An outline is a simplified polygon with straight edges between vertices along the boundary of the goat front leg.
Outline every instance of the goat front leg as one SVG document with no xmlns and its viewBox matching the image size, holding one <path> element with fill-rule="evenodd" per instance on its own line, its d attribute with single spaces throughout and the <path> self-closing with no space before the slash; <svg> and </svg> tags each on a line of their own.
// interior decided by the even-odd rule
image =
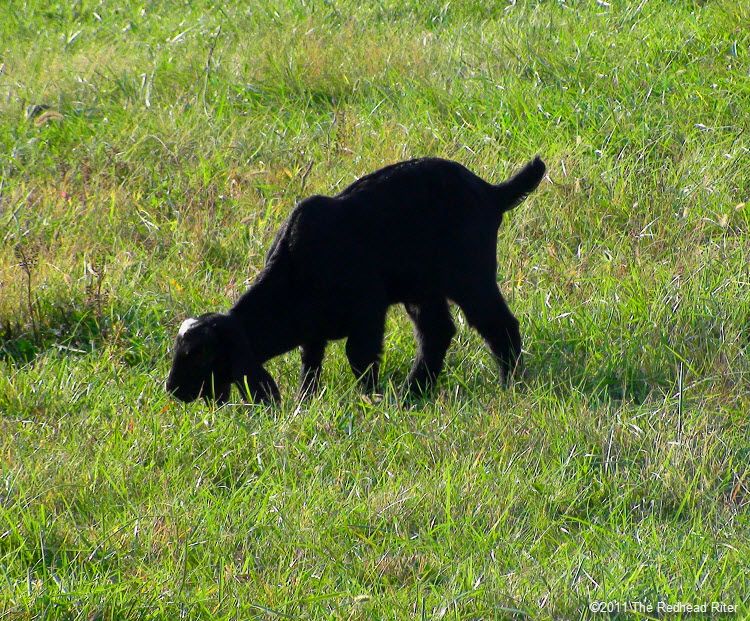
<svg viewBox="0 0 750 621">
<path fill-rule="evenodd" d="M 323 359 L 326 345 L 325 341 L 310 343 L 303 344 L 300 348 L 302 367 L 301 365 L 300 382 L 298 393 L 298 399 L 302 400 L 314 395 L 318 391 Z"/>
<path fill-rule="evenodd" d="M 360 315 L 348 337 L 346 345 L 346 353 L 352 372 L 358 380 L 363 390 L 367 393 L 373 393 L 377 389 L 380 358 L 382 352 L 385 323 L 385 315 L 387 307 L 381 308 L 371 308 L 366 312 Z"/>
</svg>

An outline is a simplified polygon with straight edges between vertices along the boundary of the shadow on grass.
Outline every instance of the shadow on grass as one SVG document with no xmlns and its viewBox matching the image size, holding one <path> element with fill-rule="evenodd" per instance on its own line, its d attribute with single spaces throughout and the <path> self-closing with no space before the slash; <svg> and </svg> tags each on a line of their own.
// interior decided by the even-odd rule
<svg viewBox="0 0 750 621">
<path fill-rule="evenodd" d="M 574 390 L 597 400 L 610 401 L 628 400 L 641 405 L 655 392 L 662 394 L 676 385 L 679 373 L 680 358 L 669 345 L 671 338 L 667 331 L 656 326 L 640 326 L 641 332 L 623 332 L 610 335 L 604 332 L 584 333 L 571 326 L 560 325 L 554 332 L 543 330 L 531 341 L 525 361 L 524 381 L 531 385 L 546 384 L 556 393 Z M 713 352 L 707 344 L 706 348 L 700 348 L 691 354 L 695 368 L 702 368 Z"/>
<path fill-rule="evenodd" d="M 61 307 L 48 310 L 35 327 L 7 322 L 3 326 L 0 335 L 0 360 L 8 360 L 16 364 L 25 364 L 31 362 L 40 354 L 51 349 L 65 350 L 77 353 L 88 353 L 103 341 L 103 331 L 94 314 L 85 310 Z"/>
<path fill-rule="evenodd" d="M 5 321 L 0 327 L 0 361 L 8 361 L 16 365 L 32 363 L 36 358 L 51 351 L 57 351 L 73 355 L 84 355 L 116 343 L 123 351 L 123 360 L 128 364 L 134 365 L 153 358 L 153 346 L 149 343 L 153 329 L 158 329 L 158 323 L 145 330 L 140 328 L 146 323 L 146 319 L 135 315 L 131 309 L 120 314 L 115 311 L 102 317 L 89 308 L 60 305 L 46 308 L 34 327 Z M 118 317 L 114 323 L 109 317 Z"/>
<path fill-rule="evenodd" d="M 515 375 L 515 390 L 526 391 L 545 387 L 545 391 L 562 396 L 575 392 L 601 402 L 628 401 L 638 404 L 644 403 L 655 393 L 662 394 L 676 385 L 680 359 L 662 343 L 668 339 L 667 334 L 651 333 L 646 342 L 636 338 L 607 340 L 603 337 L 583 335 L 572 330 L 561 330 L 553 334 L 536 333 L 526 340 L 521 368 Z M 446 371 L 451 378 L 441 377 L 439 384 L 444 389 L 448 382 L 460 381 L 462 394 L 481 394 L 494 384 L 497 391 L 506 390 L 488 351 L 477 338 L 470 341 L 460 339 L 453 344 L 446 362 Z M 694 358 L 698 369 L 710 355 L 710 351 L 696 351 Z M 471 371 L 470 367 L 483 366 L 482 372 Z"/>
<path fill-rule="evenodd" d="M 668 331 L 650 326 L 640 334 L 620 333 L 609 338 L 604 332 L 586 333 L 565 325 L 536 325 L 530 336 L 517 389 L 546 387 L 554 394 L 562 396 L 575 392 L 583 394 L 596 401 L 609 402 L 627 400 L 641 405 L 655 394 L 661 395 L 677 386 L 680 358 L 671 347 Z M 69 355 L 82 355 L 111 346 L 117 346 L 125 363 L 133 365 L 148 361 L 156 362 L 165 355 L 165 347 L 155 348 L 154 342 L 163 343 L 166 338 L 164 317 L 157 310 L 105 307 L 101 315 L 85 305 L 66 304 L 45 307 L 35 328 L 6 322 L 0 325 L 0 360 L 19 365 L 31 363 L 40 355 L 54 350 Z M 505 390 L 490 356 L 480 339 L 459 337 L 450 348 L 444 371 L 438 383 L 438 389 L 454 391 L 457 381 L 463 400 L 494 390 Z M 419 409 L 435 401 L 435 391 L 422 395 L 407 395 L 406 380 L 413 353 L 409 352 L 395 367 L 390 366 L 381 373 L 381 390 L 389 385 L 397 393 L 401 406 L 407 409 Z M 716 336 L 696 326 L 692 333 L 699 336 L 689 357 L 693 368 L 699 371 L 711 365 Z M 478 357 L 482 358 L 482 372 L 477 372 Z"/>
<path fill-rule="evenodd" d="M 654 368 L 649 365 L 643 365 L 636 355 L 619 357 L 583 350 L 578 350 L 568 342 L 562 342 L 551 348 L 546 348 L 542 351 L 532 350 L 527 360 L 523 379 L 525 383 L 532 385 L 547 384 L 555 393 L 568 392 L 572 390 L 585 394 L 597 400 L 608 401 L 631 401 L 638 404 L 644 403 L 654 391 L 662 392 L 675 384 L 675 363 Z"/>
</svg>

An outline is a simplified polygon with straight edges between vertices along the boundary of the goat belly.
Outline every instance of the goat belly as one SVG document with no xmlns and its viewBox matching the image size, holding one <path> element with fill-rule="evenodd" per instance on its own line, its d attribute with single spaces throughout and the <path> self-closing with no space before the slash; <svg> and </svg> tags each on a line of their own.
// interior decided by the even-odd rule
<svg viewBox="0 0 750 621">
<path fill-rule="evenodd" d="M 340 298 L 335 302 L 336 298 L 323 294 L 318 289 L 316 294 L 306 296 L 305 300 L 297 304 L 296 312 L 300 335 L 304 341 L 314 341 L 322 338 L 326 340 L 337 340 L 345 337 L 348 332 L 350 312 L 347 305 L 342 304 Z"/>
</svg>

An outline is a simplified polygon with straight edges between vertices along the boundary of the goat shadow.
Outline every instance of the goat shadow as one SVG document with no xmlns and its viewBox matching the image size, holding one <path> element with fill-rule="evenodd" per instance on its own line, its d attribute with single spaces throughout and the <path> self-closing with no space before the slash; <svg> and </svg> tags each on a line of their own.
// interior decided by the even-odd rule
<svg viewBox="0 0 750 621">
<path fill-rule="evenodd" d="M 574 392 L 586 395 L 590 400 L 603 402 L 624 401 L 642 404 L 655 394 L 661 395 L 675 387 L 679 373 L 679 358 L 666 347 L 659 347 L 660 355 L 654 356 L 647 352 L 641 343 L 626 334 L 606 340 L 602 335 L 582 335 L 577 326 L 561 324 L 540 329 L 536 326 L 525 332 L 521 367 L 516 371 L 514 390 L 524 392 L 545 385 L 553 394 L 564 396 Z M 460 384 L 457 396 L 462 400 L 503 388 L 491 355 L 482 341 L 473 331 L 464 325 L 459 330 L 448 352 L 443 373 L 438 383 L 438 390 L 456 390 L 452 384 Z M 400 359 L 397 366 L 389 365 L 382 379 L 400 385 L 404 381 L 408 368 L 401 369 L 402 363 Z M 411 405 L 427 404 L 432 398 L 428 395 L 408 400 Z M 668 343 L 670 339 L 666 332 L 655 336 L 658 341 Z M 708 352 L 695 352 L 696 363 L 710 354 Z"/>
<path fill-rule="evenodd" d="M 641 344 L 626 335 L 604 342 L 583 334 L 574 326 L 561 323 L 554 326 L 536 326 L 526 331 L 522 369 L 517 376 L 515 389 L 524 391 L 536 386 L 548 386 L 551 391 L 562 396 L 573 391 L 585 394 L 596 401 L 608 402 L 625 400 L 643 404 L 655 391 L 661 394 L 675 386 L 678 374 L 679 358 L 660 346 L 661 355 L 655 358 L 644 352 Z M 47 308 L 34 329 L 0 319 L 0 360 L 19 366 L 33 362 L 39 356 L 52 350 L 71 355 L 84 355 L 105 347 L 116 337 L 109 316 L 101 317 L 92 309 L 72 304 Z M 481 338 L 465 325 L 460 328 L 449 350 L 437 390 L 457 391 L 458 398 L 464 400 L 502 388 L 495 365 Z M 149 361 L 157 364 L 164 356 L 164 348 L 154 345 L 169 342 L 168 328 L 161 317 L 139 317 L 129 309 L 120 314 L 108 308 L 119 320 L 122 331 L 116 336 L 125 347 L 125 361 L 134 364 Z M 415 348 L 405 319 L 390 325 L 385 343 L 386 364 L 382 367 L 381 384 L 403 389 Z M 433 402 L 435 394 L 407 398 L 407 404 L 415 408 Z M 289 353 L 281 364 L 273 364 L 285 373 L 297 363 L 295 353 Z M 695 351 L 695 361 L 699 364 L 710 352 Z M 667 343 L 670 337 L 665 333 L 656 338 Z"/>
<path fill-rule="evenodd" d="M 0 361 L 19 366 L 31 363 L 44 354 L 53 351 L 74 356 L 84 355 L 102 349 L 115 341 L 124 349 L 124 362 L 132 365 L 148 361 L 156 363 L 163 353 L 160 348 L 155 348 L 153 343 L 162 341 L 166 336 L 163 317 L 143 317 L 132 309 L 107 308 L 103 314 L 83 305 L 68 304 L 45 307 L 43 313 L 38 313 L 32 326 L 0 318 Z"/>
</svg>

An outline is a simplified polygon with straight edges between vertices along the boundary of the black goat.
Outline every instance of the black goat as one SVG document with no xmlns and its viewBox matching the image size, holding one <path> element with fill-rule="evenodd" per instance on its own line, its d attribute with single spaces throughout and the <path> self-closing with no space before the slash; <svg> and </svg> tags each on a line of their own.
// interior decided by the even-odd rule
<svg viewBox="0 0 750 621">
<path fill-rule="evenodd" d="M 482 335 L 498 361 L 505 380 L 515 368 L 522 348 L 518 322 L 507 306 L 496 284 L 496 240 L 503 213 L 516 206 L 537 187 L 545 173 L 545 164 L 537 157 L 509 180 L 498 185 L 489 184 L 458 163 L 439 159 L 419 159 L 388 166 L 356 181 L 335 197 L 313 196 L 301 202 L 280 229 L 268 254 L 265 267 L 251 287 L 226 314 L 211 313 L 183 322 L 176 340 L 167 390 L 180 400 L 191 401 L 200 396 L 226 403 L 234 382 L 244 397 L 262 401 L 278 400 L 280 394 L 273 379 L 262 366 L 267 360 L 300 346 L 302 363 L 300 393 L 304 395 L 317 389 L 326 342 L 346 337 L 346 353 L 352 370 L 368 392 L 376 388 L 386 312 L 390 304 L 403 303 L 413 322 L 419 349 L 407 381 L 410 391 L 420 392 L 432 385 L 442 369 L 444 357 L 455 331 L 447 301 L 458 303 L 469 323 Z"/>
</svg>

